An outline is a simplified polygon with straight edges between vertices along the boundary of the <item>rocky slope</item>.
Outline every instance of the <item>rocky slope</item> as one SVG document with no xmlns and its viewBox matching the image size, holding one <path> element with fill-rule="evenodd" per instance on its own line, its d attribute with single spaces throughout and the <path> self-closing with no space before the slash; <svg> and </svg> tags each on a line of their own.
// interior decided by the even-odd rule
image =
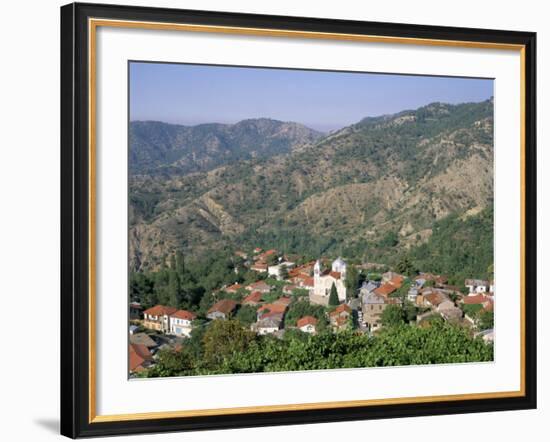
<svg viewBox="0 0 550 442">
<path fill-rule="evenodd" d="M 314 254 L 327 252 L 358 256 L 384 252 L 389 244 L 398 248 L 419 244 L 429 238 L 433 223 L 453 213 L 463 214 L 476 213 L 493 203 L 493 102 L 489 101 L 457 105 L 435 103 L 412 111 L 366 119 L 313 142 L 318 134 L 304 133 L 293 126 L 301 135 L 291 137 L 300 141 L 275 153 L 269 141 L 259 141 L 256 148 L 244 141 L 235 151 L 264 152 L 260 155 L 228 161 L 214 155 L 199 167 L 196 162 L 167 174 L 158 174 L 158 170 L 133 176 L 130 183 L 131 216 L 130 231 L 130 260 L 133 269 L 156 267 L 165 256 L 180 248 L 187 254 L 207 253 L 209 249 L 227 244 L 272 246 L 291 251 Z M 291 123 L 281 123 L 287 130 Z M 201 148 L 209 151 L 209 143 Z"/>
</svg>

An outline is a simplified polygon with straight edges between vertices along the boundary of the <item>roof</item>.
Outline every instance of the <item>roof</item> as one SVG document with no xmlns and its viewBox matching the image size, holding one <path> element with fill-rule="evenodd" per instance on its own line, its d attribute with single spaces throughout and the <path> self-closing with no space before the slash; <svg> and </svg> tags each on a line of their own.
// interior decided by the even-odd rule
<svg viewBox="0 0 550 442">
<path fill-rule="evenodd" d="M 363 296 L 363 304 L 383 304 L 386 302 L 386 298 L 384 296 L 376 294 L 375 292 L 369 292 Z"/>
<path fill-rule="evenodd" d="M 131 302 L 130 305 L 130 307 L 137 309 L 141 309 L 143 308 L 140 303 L 136 302 Z"/>
<path fill-rule="evenodd" d="M 282 304 L 288 306 L 292 301 L 293 300 L 289 297 L 283 296 L 273 302 L 273 304 Z"/>
<path fill-rule="evenodd" d="M 330 311 L 330 316 L 334 316 L 339 315 L 345 312 L 349 313 L 347 314 L 351 313 L 352 309 L 346 304 L 340 304 L 339 306 L 335 308 L 331 313 Z"/>
<path fill-rule="evenodd" d="M 176 318 L 188 320 L 194 320 L 196 317 L 197 316 L 193 313 L 189 311 L 185 310 L 179 310 L 170 315 Z"/>
<path fill-rule="evenodd" d="M 396 287 L 392 284 L 386 283 L 375 289 L 372 291 L 377 295 L 387 297 L 387 296 L 395 291 L 396 291 Z"/>
<path fill-rule="evenodd" d="M 157 316 L 170 315 L 178 310 L 178 308 L 161 305 L 157 305 L 155 306 L 150 308 L 144 311 L 144 314 L 155 316 Z"/>
<path fill-rule="evenodd" d="M 327 274 L 329 275 L 335 279 L 340 279 L 341 277 L 341 273 L 339 272 L 333 271 L 331 271 Z"/>
<path fill-rule="evenodd" d="M 271 304 L 267 304 L 262 306 L 257 309 L 257 313 L 261 315 L 261 318 L 274 314 L 280 314 L 280 315 L 284 314 L 287 308 L 287 305 L 283 304 L 277 304 L 273 303 Z"/>
<path fill-rule="evenodd" d="M 253 291 L 252 293 L 247 296 L 243 299 L 243 304 L 256 304 L 261 302 L 262 294 L 261 292 L 257 291 Z"/>
<path fill-rule="evenodd" d="M 315 326 L 318 322 L 318 321 L 315 317 L 311 316 L 304 316 L 297 321 L 297 327 L 301 328 L 302 327 L 307 325 L 311 325 Z"/>
<path fill-rule="evenodd" d="M 282 320 L 282 316 L 278 315 L 271 315 L 263 317 L 262 318 L 262 319 L 256 323 L 256 328 L 279 328 L 281 324 Z"/>
<path fill-rule="evenodd" d="M 488 301 L 489 298 L 486 295 L 482 294 L 478 294 L 476 295 L 468 296 L 464 296 L 463 299 L 463 303 L 471 305 L 472 304 L 483 304 L 483 303 Z"/>
<path fill-rule="evenodd" d="M 464 285 L 467 286 L 488 286 L 489 284 L 490 283 L 486 280 L 474 279 L 466 279 Z"/>
<path fill-rule="evenodd" d="M 428 302 L 433 306 L 437 306 L 443 302 L 448 300 L 449 299 L 442 294 L 435 291 L 428 294 L 424 295 L 424 300 Z"/>
<path fill-rule="evenodd" d="M 255 290 L 266 289 L 270 290 L 271 288 L 271 286 L 264 281 L 260 280 L 252 283 L 247 286 L 246 288 L 253 291 Z"/>
<path fill-rule="evenodd" d="M 314 278 L 312 277 L 308 277 L 303 279 L 302 286 L 310 287 L 314 287 Z"/>
<path fill-rule="evenodd" d="M 397 288 L 399 288 L 402 286 L 404 279 L 404 277 L 399 275 L 397 275 L 393 277 L 388 281 L 388 284 L 390 284 Z"/>
<path fill-rule="evenodd" d="M 237 305 L 237 302 L 233 300 L 229 299 L 222 299 L 214 304 L 208 311 L 208 313 L 216 312 L 220 312 L 225 314 L 229 313 L 235 309 Z"/>
<path fill-rule="evenodd" d="M 253 264 L 251 267 L 252 270 L 267 270 L 268 267 L 267 264 L 263 263 L 255 263 L 257 264 Z"/>
<path fill-rule="evenodd" d="M 235 283 L 235 284 L 232 285 L 225 288 L 224 291 L 229 292 L 235 292 L 240 289 L 244 287 L 240 284 Z"/>
<path fill-rule="evenodd" d="M 144 362 L 152 360 L 152 356 L 148 349 L 145 345 L 139 344 L 129 344 L 129 365 L 130 371 L 136 371 L 139 367 L 143 368 L 142 365 Z"/>
<path fill-rule="evenodd" d="M 130 343 L 132 344 L 136 344 L 143 345 L 147 347 L 153 347 L 157 346 L 157 344 L 150 336 L 145 333 L 137 333 L 130 336 Z"/>
</svg>

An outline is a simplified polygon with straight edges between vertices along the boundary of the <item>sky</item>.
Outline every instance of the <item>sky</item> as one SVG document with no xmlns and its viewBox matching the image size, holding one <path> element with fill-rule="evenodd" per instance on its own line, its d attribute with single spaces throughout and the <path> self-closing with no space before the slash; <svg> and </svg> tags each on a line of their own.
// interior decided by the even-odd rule
<svg viewBox="0 0 550 442">
<path fill-rule="evenodd" d="M 330 131 L 358 122 L 364 117 L 395 113 L 403 110 L 414 109 L 433 102 L 458 103 L 484 101 L 493 95 L 493 79 L 477 79 L 320 71 L 214 66 L 159 63 L 130 62 L 130 120 L 153 120 L 188 125 L 207 123 L 233 123 L 250 118 L 269 118 L 285 121 L 294 121 L 320 131 Z"/>
</svg>

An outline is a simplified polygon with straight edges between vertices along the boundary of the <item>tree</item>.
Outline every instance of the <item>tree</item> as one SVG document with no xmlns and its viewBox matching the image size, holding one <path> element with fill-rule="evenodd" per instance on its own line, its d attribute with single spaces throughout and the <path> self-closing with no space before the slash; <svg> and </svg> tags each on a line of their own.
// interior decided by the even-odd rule
<svg viewBox="0 0 550 442">
<path fill-rule="evenodd" d="M 481 330 L 485 330 L 490 329 L 494 327 L 494 315 L 492 311 L 484 311 L 479 314 L 478 324 L 478 328 Z"/>
<path fill-rule="evenodd" d="M 211 367 L 215 367 L 222 363 L 225 359 L 245 351 L 248 347 L 255 339 L 255 334 L 247 329 L 237 320 L 214 320 L 207 329 L 202 340 L 204 355 L 204 360 L 207 365 Z"/>
<path fill-rule="evenodd" d="M 331 287 L 330 292 L 328 303 L 329 306 L 335 306 L 339 305 L 339 300 L 337 290 L 335 284 L 333 283 Z"/>
<path fill-rule="evenodd" d="M 177 251 L 176 254 L 175 261 L 176 271 L 181 278 L 184 275 L 185 271 L 185 262 L 183 254 L 181 251 Z"/>
<path fill-rule="evenodd" d="M 410 257 L 404 256 L 399 262 L 396 267 L 397 272 L 405 275 L 411 277 L 415 276 L 417 274 L 417 270 L 409 258 Z"/>
<path fill-rule="evenodd" d="M 349 266 L 349 269 L 347 269 L 345 281 L 346 290 L 347 298 L 350 299 L 357 297 L 357 291 L 359 284 L 359 280 L 360 276 L 355 266 Z"/>
<path fill-rule="evenodd" d="M 241 322 L 244 326 L 248 327 L 255 322 L 257 317 L 256 308 L 248 305 L 243 305 L 245 306 L 241 306 L 235 316 L 235 320 L 236 319 Z"/>
<path fill-rule="evenodd" d="M 288 269 L 286 265 L 282 265 L 280 266 L 279 275 L 280 279 L 285 280 L 287 280 L 289 276 L 289 274 Z"/>
<path fill-rule="evenodd" d="M 168 295 L 169 305 L 175 307 L 179 307 L 180 301 L 180 294 L 179 279 L 176 272 L 171 270 L 169 273 L 168 289 L 167 290 Z"/>
<path fill-rule="evenodd" d="M 383 311 L 381 317 L 381 322 L 383 326 L 390 327 L 399 325 L 405 323 L 405 316 L 403 310 L 400 306 L 392 304 L 387 306 Z"/>
</svg>

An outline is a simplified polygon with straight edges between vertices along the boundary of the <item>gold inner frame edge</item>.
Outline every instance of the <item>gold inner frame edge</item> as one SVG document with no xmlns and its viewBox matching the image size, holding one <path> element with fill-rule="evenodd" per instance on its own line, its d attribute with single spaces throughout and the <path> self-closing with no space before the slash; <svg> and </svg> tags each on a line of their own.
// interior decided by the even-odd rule
<svg viewBox="0 0 550 442">
<path fill-rule="evenodd" d="M 93 423 L 224 415 L 236 415 L 241 414 L 357 407 L 451 401 L 508 398 L 525 396 L 525 202 L 525 131 L 526 127 L 525 116 L 526 85 L 525 76 L 525 46 L 520 44 L 415 38 L 338 33 L 330 33 L 273 29 L 137 21 L 88 18 L 89 51 L 88 55 L 89 131 L 89 228 L 88 234 L 89 248 L 89 376 L 88 422 Z M 379 43 L 488 49 L 520 51 L 520 174 L 521 178 L 520 187 L 521 228 L 520 235 L 520 276 L 521 280 L 520 301 L 520 390 L 514 391 L 478 393 L 344 401 L 239 407 L 214 409 L 205 409 L 102 415 L 96 414 L 96 301 L 96 286 L 95 282 L 96 268 L 96 132 L 96 31 L 99 26 L 107 27 L 178 31 L 314 39 Z"/>
</svg>

